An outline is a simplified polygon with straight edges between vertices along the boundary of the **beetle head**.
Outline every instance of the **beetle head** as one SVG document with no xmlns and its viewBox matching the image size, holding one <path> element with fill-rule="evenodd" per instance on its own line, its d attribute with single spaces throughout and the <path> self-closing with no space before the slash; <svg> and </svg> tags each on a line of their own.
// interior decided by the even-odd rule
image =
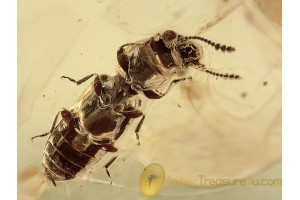
<svg viewBox="0 0 300 200">
<path fill-rule="evenodd" d="M 178 37 L 177 33 L 176 32 L 171 30 L 169 30 L 165 31 L 162 35 L 162 39 L 166 47 L 170 49 L 175 47 L 177 45 Z"/>
</svg>

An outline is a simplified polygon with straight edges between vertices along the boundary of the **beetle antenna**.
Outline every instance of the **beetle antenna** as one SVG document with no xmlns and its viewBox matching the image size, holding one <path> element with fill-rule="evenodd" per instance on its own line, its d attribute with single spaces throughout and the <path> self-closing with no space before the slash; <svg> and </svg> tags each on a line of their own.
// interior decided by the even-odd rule
<svg viewBox="0 0 300 200">
<path fill-rule="evenodd" d="M 236 79 L 241 79 L 241 76 L 236 74 L 223 73 L 217 72 L 216 72 L 213 70 L 206 68 L 205 65 L 196 66 L 198 67 L 196 68 L 202 70 L 200 71 L 204 71 L 204 72 L 209 74 L 215 76 L 227 79 L 233 79 L 238 80 Z"/>
<path fill-rule="evenodd" d="M 212 41 L 202 37 L 196 36 L 185 36 L 184 39 L 195 39 L 200 40 L 214 47 L 216 51 L 221 50 L 222 52 L 226 52 L 230 53 L 235 51 L 235 48 L 231 46 L 223 45 L 219 43 L 213 42 Z"/>
</svg>

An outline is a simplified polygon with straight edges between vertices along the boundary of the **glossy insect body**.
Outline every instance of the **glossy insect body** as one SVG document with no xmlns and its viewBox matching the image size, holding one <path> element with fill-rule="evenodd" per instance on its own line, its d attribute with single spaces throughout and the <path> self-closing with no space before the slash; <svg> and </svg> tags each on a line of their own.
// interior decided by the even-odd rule
<svg viewBox="0 0 300 200">
<path fill-rule="evenodd" d="M 87 171 L 101 159 L 107 152 L 115 153 L 119 150 L 114 146 L 115 142 L 124 132 L 133 119 L 142 117 L 135 131 L 138 140 L 139 138 L 138 132 L 145 118 L 145 116 L 141 109 L 141 101 L 138 95 L 142 94 L 151 99 L 157 99 L 161 98 L 177 83 L 191 78 L 186 76 L 190 68 L 195 68 L 215 76 L 231 79 L 239 79 L 239 75 L 218 73 L 206 68 L 201 62 L 202 56 L 202 48 L 191 40 L 197 39 L 207 43 L 214 47 L 216 50 L 220 49 L 225 52 L 231 52 L 235 50 L 233 47 L 217 44 L 201 37 L 190 37 L 179 35 L 173 31 L 168 30 L 149 39 L 139 42 L 126 44 L 120 47 L 117 53 L 117 56 L 121 71 L 115 76 L 91 74 L 78 81 L 66 76 L 62 77 L 78 84 L 82 83 L 94 76 L 94 81 L 78 99 L 70 109 L 62 109 L 57 115 L 49 132 L 35 137 L 40 137 L 51 134 L 46 144 L 43 157 L 43 165 L 46 177 L 55 185 L 55 181 L 69 180 Z M 113 163 L 117 156 L 115 156 L 104 165 L 108 176 L 110 177 L 108 167 Z M 59 116 L 63 119 L 56 123 Z"/>
<path fill-rule="evenodd" d="M 132 119 L 142 116 L 144 114 L 139 110 L 141 102 L 136 94 L 125 81 L 121 76 L 110 77 L 107 75 L 95 75 L 94 82 L 81 96 L 74 104 L 70 110 L 62 109 L 58 114 L 56 118 L 60 115 L 62 119 L 57 125 L 55 119 L 52 130 L 50 130 L 51 135 L 46 144 L 43 157 L 43 165 L 46 175 L 55 185 L 55 181 L 61 181 L 71 179 L 87 171 L 94 165 L 108 152 L 112 153 L 117 152 L 117 148 L 114 146 L 114 142 L 121 136 Z M 110 177 L 107 167 L 116 159 L 116 155 L 105 166 L 108 176 Z"/>
<path fill-rule="evenodd" d="M 125 74 L 125 77 L 135 90 L 142 92 L 150 99 L 158 99 L 165 95 L 168 90 L 176 83 L 179 81 L 187 79 L 186 74 L 192 68 L 198 69 L 207 73 L 220 77 L 231 79 L 236 79 L 240 78 L 238 75 L 218 73 L 206 68 L 204 64 L 200 62 L 203 55 L 202 47 L 191 41 L 196 39 L 201 40 L 215 47 L 216 50 L 220 49 L 225 52 L 231 52 L 235 50 L 233 47 L 214 43 L 201 37 L 190 37 L 179 35 L 175 32 L 171 30 L 167 30 L 162 35 L 158 34 L 152 38 L 139 42 L 126 44 L 120 47 L 117 54 L 119 64 Z"/>
</svg>

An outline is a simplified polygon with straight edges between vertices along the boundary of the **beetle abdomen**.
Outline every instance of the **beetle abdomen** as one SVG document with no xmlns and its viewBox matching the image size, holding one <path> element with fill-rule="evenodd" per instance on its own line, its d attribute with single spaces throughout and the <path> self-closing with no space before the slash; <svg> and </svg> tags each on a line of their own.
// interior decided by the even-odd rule
<svg viewBox="0 0 300 200">
<path fill-rule="evenodd" d="M 80 135 L 74 128 L 68 128 L 63 126 L 63 122 L 61 122 L 53 132 L 48 140 L 44 150 L 43 161 L 43 166 L 45 169 L 46 176 L 53 181 L 59 181 L 72 179 L 81 174 L 87 171 L 87 165 L 94 165 L 106 152 L 101 149 L 101 145 L 97 145 L 92 143 L 84 147 L 82 151 L 74 147 L 74 144 L 78 144 L 76 142 L 72 142 Z"/>
</svg>

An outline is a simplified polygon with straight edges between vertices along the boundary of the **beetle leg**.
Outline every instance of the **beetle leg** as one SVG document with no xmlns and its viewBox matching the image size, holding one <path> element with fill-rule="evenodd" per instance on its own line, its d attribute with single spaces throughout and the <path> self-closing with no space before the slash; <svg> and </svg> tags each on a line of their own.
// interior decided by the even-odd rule
<svg viewBox="0 0 300 200">
<path fill-rule="evenodd" d="M 50 134 L 50 132 L 45 133 L 40 135 L 38 135 L 31 137 L 31 138 L 32 143 L 34 139 L 38 137 L 44 137 Z"/>
<path fill-rule="evenodd" d="M 142 125 L 145 119 L 145 115 L 143 115 L 143 116 L 139 122 L 135 130 L 136 138 L 138 141 L 138 147 L 140 145 L 139 136 L 139 132 Z"/>
<path fill-rule="evenodd" d="M 131 118 L 132 119 L 137 118 L 141 116 L 143 116 L 140 121 L 135 130 L 136 138 L 138 140 L 138 144 L 137 144 L 139 147 L 140 143 L 139 139 L 139 135 L 138 133 L 142 125 L 145 118 L 145 116 L 141 110 L 137 109 L 131 110 L 125 110 L 127 109 L 120 111 L 117 110 L 117 112 L 122 114 L 123 115 L 127 118 Z M 132 108 L 131 106 L 130 108 Z"/>
<path fill-rule="evenodd" d="M 146 97 L 150 99 L 159 99 L 163 97 L 164 96 L 163 93 L 160 92 L 156 90 L 144 90 L 143 92 Z"/>
<path fill-rule="evenodd" d="M 115 161 L 118 156 L 118 149 L 116 147 L 112 146 L 110 147 L 114 147 L 110 150 L 110 148 L 109 148 L 104 151 L 111 152 L 117 152 L 117 154 L 112 157 L 103 167 L 106 169 L 106 173 L 110 179 L 110 186 L 112 183 L 112 181 L 110 173 L 108 169 L 109 166 Z"/>
<path fill-rule="evenodd" d="M 78 85 L 79 85 L 84 82 L 91 78 L 93 76 L 98 74 L 91 74 L 77 81 L 72 78 L 65 76 L 60 77 L 63 79 L 65 78 L 77 84 Z"/>
<path fill-rule="evenodd" d="M 172 81 L 167 90 L 165 93 L 161 93 L 160 91 L 156 90 L 150 90 L 144 89 L 143 92 L 146 97 L 150 99 L 159 99 L 163 97 L 178 83 L 182 81 L 188 80 L 192 80 L 192 78 L 190 77 L 185 77 L 187 78 L 176 79 Z"/>
<path fill-rule="evenodd" d="M 119 113 L 120 113 L 126 117 L 127 118 L 137 118 L 143 115 L 143 112 L 141 110 L 137 109 L 136 110 L 128 111 L 119 111 Z"/>
<path fill-rule="evenodd" d="M 31 140 L 33 143 L 33 139 L 34 139 L 38 137 L 44 137 L 52 133 L 56 125 L 57 120 L 60 112 L 58 112 L 55 117 L 53 121 L 52 125 L 49 132 L 39 135 L 32 137 Z"/>
</svg>

